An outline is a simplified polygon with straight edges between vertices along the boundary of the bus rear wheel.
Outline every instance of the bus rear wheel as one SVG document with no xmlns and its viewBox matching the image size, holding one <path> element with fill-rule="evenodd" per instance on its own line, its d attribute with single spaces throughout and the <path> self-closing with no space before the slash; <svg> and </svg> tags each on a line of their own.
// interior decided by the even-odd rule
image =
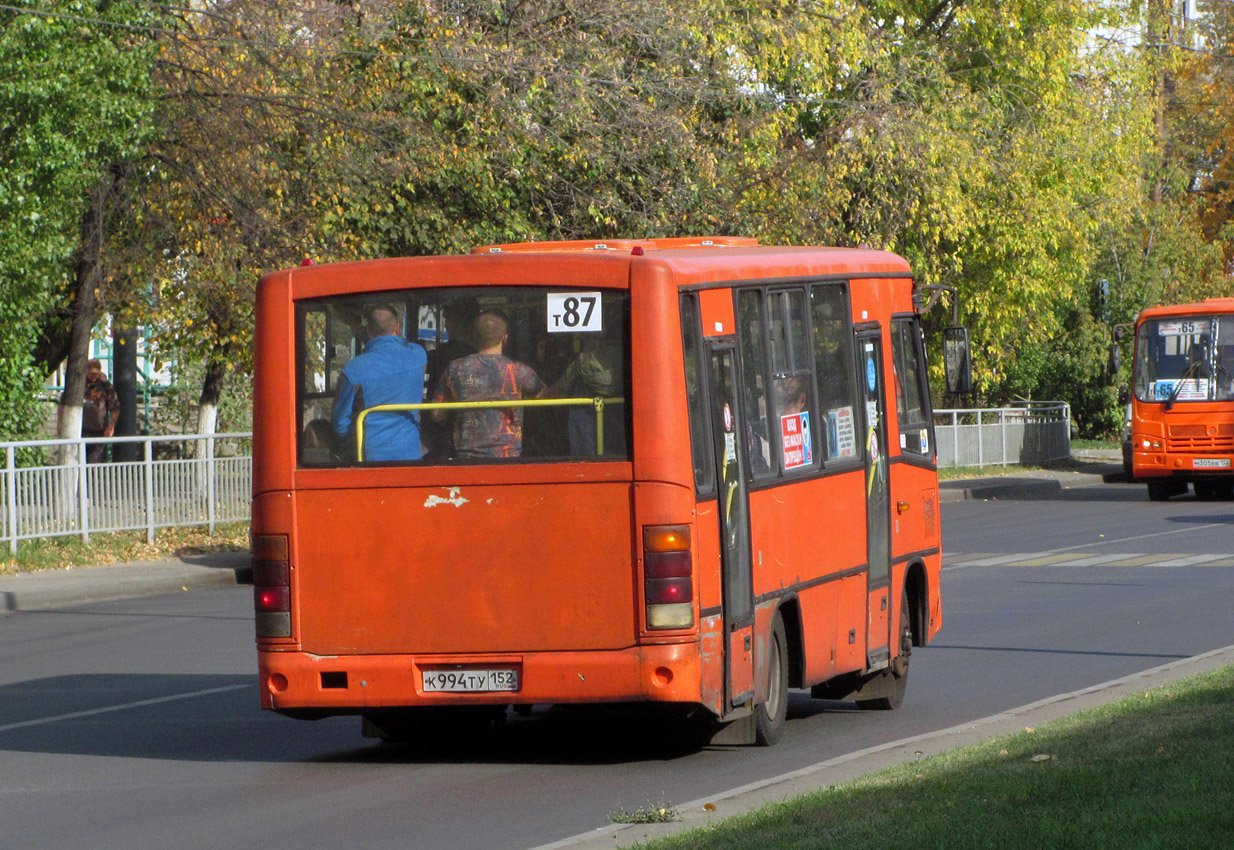
<svg viewBox="0 0 1234 850">
<path fill-rule="evenodd" d="M 781 614 L 777 611 L 772 625 L 768 658 L 768 688 L 766 701 L 755 707 L 755 742 L 762 747 L 775 744 L 782 736 L 786 720 L 788 697 L 788 665 L 786 632 Z"/>
</svg>

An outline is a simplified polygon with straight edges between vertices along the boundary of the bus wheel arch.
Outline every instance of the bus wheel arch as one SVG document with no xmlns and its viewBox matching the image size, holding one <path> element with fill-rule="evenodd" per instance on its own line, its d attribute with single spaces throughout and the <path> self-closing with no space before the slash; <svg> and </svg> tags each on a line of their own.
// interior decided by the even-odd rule
<svg viewBox="0 0 1234 850">
<path fill-rule="evenodd" d="M 854 696 L 858 708 L 865 710 L 893 710 L 899 708 L 903 701 L 906 692 L 912 644 L 912 613 L 913 605 L 910 600 L 909 588 L 906 580 L 901 596 L 900 622 L 897 632 L 899 643 L 899 654 L 892 659 L 889 666 L 868 676 L 861 687 Z"/>
<path fill-rule="evenodd" d="M 768 687 L 766 700 L 754 707 L 754 720 L 755 742 L 762 747 L 776 744 L 782 735 L 786 720 L 788 697 L 788 685 L 790 676 L 789 645 L 782 609 L 777 609 L 773 617 L 768 640 Z"/>
<path fill-rule="evenodd" d="M 788 688 L 804 688 L 805 665 L 804 650 L 804 632 L 799 601 L 795 595 L 784 598 L 776 612 L 780 617 L 784 627 L 786 639 Z"/>
<path fill-rule="evenodd" d="M 921 647 L 926 645 L 928 633 L 928 613 L 930 609 L 930 593 L 924 564 L 920 562 L 913 562 L 906 571 L 904 585 L 905 597 L 907 601 L 912 638 L 912 646 Z"/>
</svg>

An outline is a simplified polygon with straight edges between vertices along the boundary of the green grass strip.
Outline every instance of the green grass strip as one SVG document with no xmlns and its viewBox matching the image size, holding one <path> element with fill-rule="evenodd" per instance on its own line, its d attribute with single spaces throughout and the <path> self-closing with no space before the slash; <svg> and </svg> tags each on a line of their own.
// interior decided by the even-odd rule
<svg viewBox="0 0 1234 850">
<path fill-rule="evenodd" d="M 657 850 L 794 850 L 798 848 L 986 850 L 993 848 L 1148 850 L 1234 848 L 1234 668 L 1227 668 L 1154 690 L 1004 739 L 928 758 L 699 829 L 639 846 Z"/>
<path fill-rule="evenodd" d="M 249 548 L 249 522 L 232 522 L 217 525 L 215 533 L 211 534 L 206 526 L 194 526 L 163 528 L 156 531 L 154 545 L 148 544 L 145 531 L 132 531 L 92 534 L 88 544 L 74 536 L 51 537 L 19 541 L 17 556 L 12 558 L 6 548 L 0 556 L 0 574 L 49 570 L 198 555 L 221 551 L 236 551 Z"/>
</svg>

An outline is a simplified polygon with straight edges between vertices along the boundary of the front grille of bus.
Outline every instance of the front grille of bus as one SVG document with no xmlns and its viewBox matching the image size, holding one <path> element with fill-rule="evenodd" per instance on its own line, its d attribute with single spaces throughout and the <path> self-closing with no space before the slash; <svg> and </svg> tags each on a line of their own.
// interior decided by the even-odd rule
<svg viewBox="0 0 1234 850">
<path fill-rule="evenodd" d="M 1167 447 L 1169 451 L 1198 453 L 1211 452 L 1234 452 L 1234 424 L 1223 424 L 1217 425 L 1213 434 L 1208 433 L 1209 426 L 1202 424 L 1171 426 L 1168 430 Z"/>
</svg>

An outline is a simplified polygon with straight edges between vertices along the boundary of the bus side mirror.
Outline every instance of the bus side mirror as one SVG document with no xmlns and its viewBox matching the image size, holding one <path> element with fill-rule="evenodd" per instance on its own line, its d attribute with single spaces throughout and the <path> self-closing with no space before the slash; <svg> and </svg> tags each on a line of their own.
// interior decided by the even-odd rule
<svg viewBox="0 0 1234 850">
<path fill-rule="evenodd" d="M 1111 379 L 1119 373 L 1121 365 L 1121 347 L 1116 343 L 1111 343 L 1109 350 L 1109 359 L 1108 368 Z"/>
<path fill-rule="evenodd" d="M 943 349 L 945 378 L 948 392 L 954 394 L 966 394 L 972 392 L 971 360 L 967 328 L 959 326 L 944 328 L 944 342 Z"/>
</svg>

